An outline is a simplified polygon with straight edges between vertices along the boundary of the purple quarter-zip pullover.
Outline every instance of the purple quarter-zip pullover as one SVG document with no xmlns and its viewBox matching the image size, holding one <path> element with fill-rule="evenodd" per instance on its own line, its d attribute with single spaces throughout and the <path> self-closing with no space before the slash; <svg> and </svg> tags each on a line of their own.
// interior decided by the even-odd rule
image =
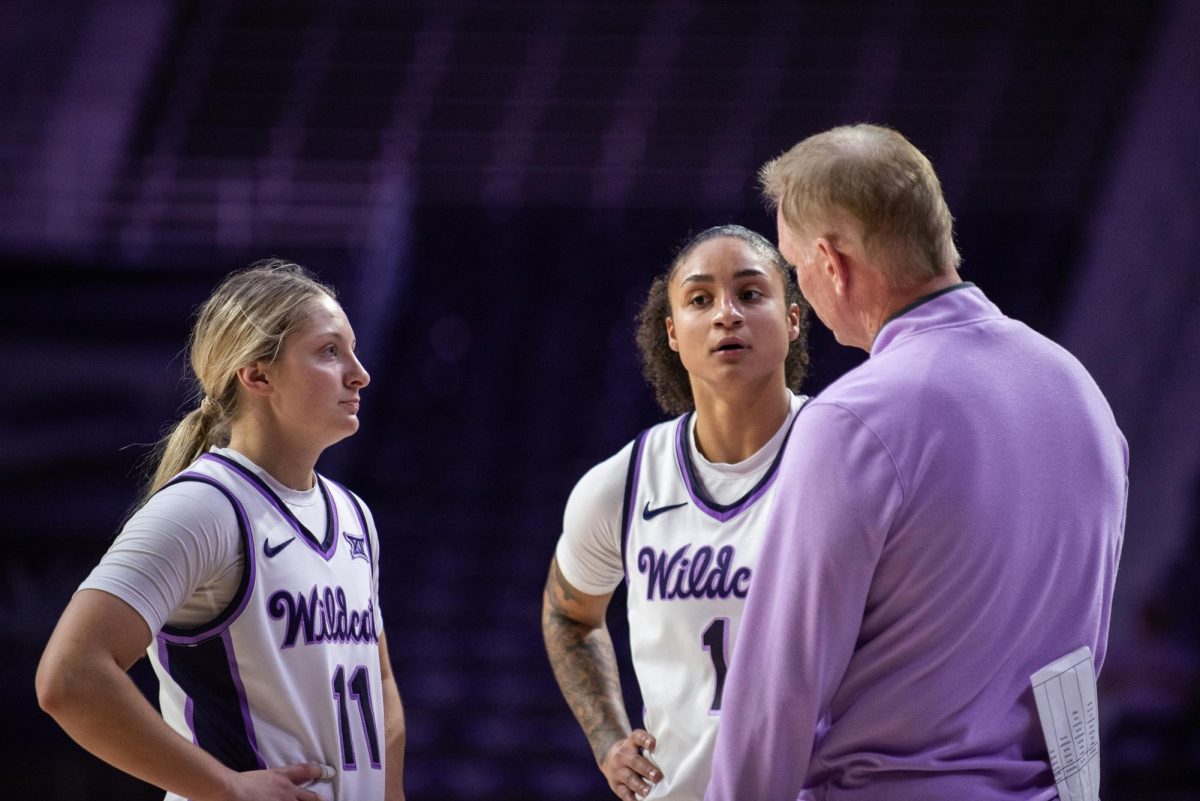
<svg viewBox="0 0 1200 801">
<path fill-rule="evenodd" d="M 1031 673 L 1084 644 L 1091 647 L 1098 670 L 1104 661 L 1113 589 L 1122 541 L 1128 482 L 1128 449 L 1105 398 L 1081 364 L 1055 343 L 1004 315 L 972 284 L 961 284 L 922 300 L 887 322 L 875 338 L 869 360 L 826 389 L 800 414 L 782 462 L 777 495 L 728 678 L 707 801 L 1006 801 L 1057 798 L 1030 684 Z"/>
</svg>

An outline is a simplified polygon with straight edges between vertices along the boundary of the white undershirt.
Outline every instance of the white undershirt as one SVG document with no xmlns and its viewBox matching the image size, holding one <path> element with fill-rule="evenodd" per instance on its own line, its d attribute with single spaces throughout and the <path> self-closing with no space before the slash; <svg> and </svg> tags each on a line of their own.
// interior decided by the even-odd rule
<svg viewBox="0 0 1200 801">
<path fill-rule="evenodd" d="M 563 531 L 556 549 L 556 558 L 563 575 L 576 589 L 592 595 L 605 595 L 613 591 L 624 577 L 624 567 L 621 562 L 621 515 L 632 442 L 613 456 L 592 468 L 578 482 L 569 497 L 564 514 Z M 792 394 L 788 414 L 776 432 L 758 451 L 743 461 L 733 464 L 709 462 L 699 451 L 695 442 L 695 414 L 690 418 L 688 431 L 690 456 L 696 477 L 707 495 L 718 504 L 731 504 L 751 491 L 768 471 L 786 436 L 789 425 L 808 397 Z M 673 449 L 670 453 L 643 454 L 644 459 L 675 458 Z"/>
<path fill-rule="evenodd" d="M 213 619 L 232 600 L 242 575 L 243 557 L 236 516 L 228 499 L 212 485 L 196 481 L 186 481 L 161 489 L 133 514 L 100 562 L 78 589 L 99 589 L 123 599 L 144 618 L 152 633 L 160 630 L 164 624 L 192 628 Z M 229 448 L 213 447 L 211 452 L 230 458 L 260 477 L 318 540 L 324 538 L 327 524 L 325 503 L 318 486 L 301 492 L 284 486 L 242 454 Z M 369 511 L 363 506 L 372 535 L 375 530 Z"/>
</svg>

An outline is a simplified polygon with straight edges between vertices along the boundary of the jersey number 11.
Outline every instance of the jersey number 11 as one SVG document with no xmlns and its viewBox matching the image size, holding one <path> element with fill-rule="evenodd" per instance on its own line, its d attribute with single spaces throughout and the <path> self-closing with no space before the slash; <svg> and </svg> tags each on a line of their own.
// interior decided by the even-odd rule
<svg viewBox="0 0 1200 801">
<path fill-rule="evenodd" d="M 378 770 L 381 766 L 379 743 L 370 691 L 370 686 L 366 666 L 357 666 L 351 675 L 349 686 L 349 697 L 357 703 L 368 748 L 368 756 L 372 767 Z M 344 666 L 338 665 L 332 680 L 333 694 L 339 706 L 339 732 L 342 748 L 343 768 L 355 769 L 357 765 L 350 725 L 347 698 L 347 689 Z"/>
</svg>

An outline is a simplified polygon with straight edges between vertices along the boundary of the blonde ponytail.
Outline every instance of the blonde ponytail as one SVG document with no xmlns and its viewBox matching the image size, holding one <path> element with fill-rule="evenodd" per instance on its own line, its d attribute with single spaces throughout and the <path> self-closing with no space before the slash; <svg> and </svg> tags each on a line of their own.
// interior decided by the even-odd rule
<svg viewBox="0 0 1200 801">
<path fill-rule="evenodd" d="M 200 309 L 189 340 L 190 362 L 197 385 L 198 406 L 182 418 L 159 443 L 149 459 L 148 480 L 138 507 L 213 445 L 227 445 L 230 426 L 238 410 L 238 369 L 258 361 L 272 362 L 279 354 L 286 336 L 304 323 L 311 302 L 324 295 L 337 299 L 334 290 L 311 277 L 302 267 L 290 262 L 270 258 L 227 276 Z"/>
<path fill-rule="evenodd" d="M 200 409 L 195 409 L 174 426 L 168 434 L 159 444 L 156 454 L 157 467 L 145 491 L 143 501 L 158 490 L 193 461 L 213 443 L 207 441 L 210 433 Z"/>
<path fill-rule="evenodd" d="M 205 395 L 198 407 L 190 412 L 160 441 L 152 458 L 157 465 L 146 487 L 141 502 L 146 500 L 212 446 L 225 444 L 228 438 L 227 425 L 231 416 L 221 405 Z"/>
</svg>

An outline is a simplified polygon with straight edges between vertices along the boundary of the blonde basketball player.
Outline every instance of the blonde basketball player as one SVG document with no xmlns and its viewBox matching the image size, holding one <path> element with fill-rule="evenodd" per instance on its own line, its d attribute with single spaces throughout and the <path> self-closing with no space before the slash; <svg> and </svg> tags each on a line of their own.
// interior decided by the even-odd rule
<svg viewBox="0 0 1200 801">
<path fill-rule="evenodd" d="M 37 674 L 39 703 L 80 745 L 121 770 L 166 790 L 166 798 L 204 801 L 403 800 L 404 721 L 400 698 L 392 675 L 378 602 L 378 537 L 369 511 L 357 496 L 313 471 L 323 449 L 358 431 L 360 394 L 370 378 L 356 357 L 354 333 L 333 292 L 295 265 L 271 260 L 227 277 L 200 310 L 191 339 L 191 362 L 203 400 L 166 438 L 150 488 L 109 551 L 71 599 L 45 649 Z M 159 679 L 161 717 L 126 675 L 128 667 L 147 653 Z"/>
<path fill-rule="evenodd" d="M 664 411 L 680 416 L 644 431 L 618 453 L 590 470 L 572 490 L 544 594 L 542 624 L 546 647 L 561 690 L 589 740 L 595 759 L 613 792 L 624 801 L 642 798 L 700 801 L 705 792 L 722 700 L 722 687 L 756 565 L 765 507 L 772 491 L 780 454 L 805 398 L 796 394 L 806 369 L 806 307 L 784 259 L 769 241 L 744 227 L 728 225 L 705 230 L 688 242 L 650 289 L 639 319 L 638 342 L 645 372 Z M 645 706 L 645 728 L 633 729 L 627 717 L 605 614 L 614 590 L 624 580 L 627 584 L 631 655 Z"/>
</svg>

